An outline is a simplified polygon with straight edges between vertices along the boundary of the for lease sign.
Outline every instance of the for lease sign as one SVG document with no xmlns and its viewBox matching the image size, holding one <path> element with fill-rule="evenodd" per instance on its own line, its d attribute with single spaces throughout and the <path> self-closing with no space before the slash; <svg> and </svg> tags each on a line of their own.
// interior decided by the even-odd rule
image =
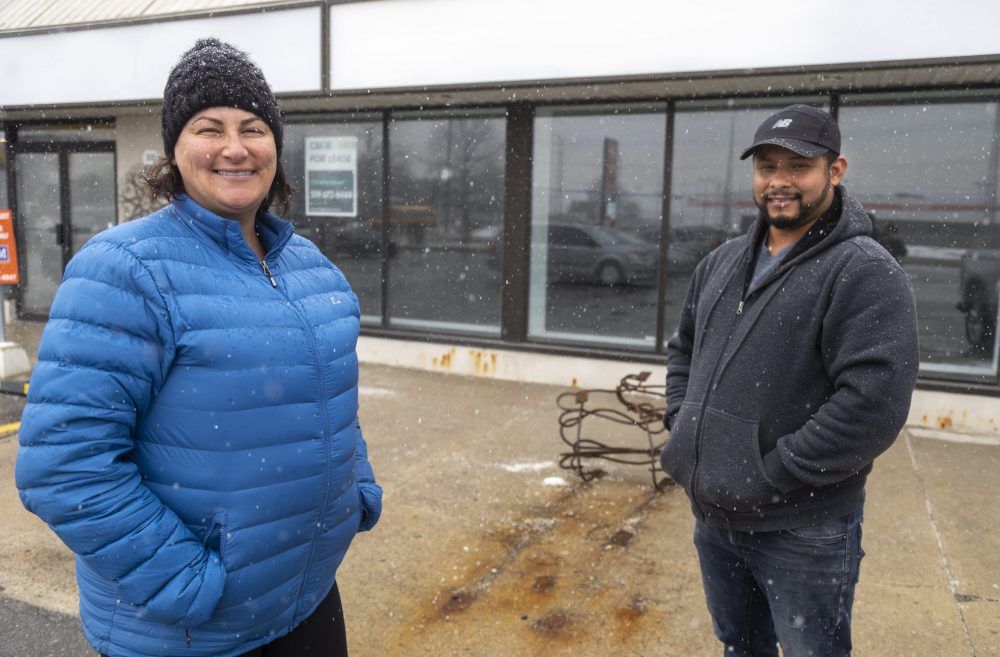
<svg viewBox="0 0 1000 657">
<path fill-rule="evenodd" d="M 19 280 L 17 255 L 13 229 L 12 214 L 9 209 L 0 209 L 0 285 L 11 285 L 18 284 Z"/>
<path fill-rule="evenodd" d="M 348 217 L 357 217 L 357 137 L 315 137 L 305 139 L 305 176 L 306 210 L 307 215 Z"/>
</svg>

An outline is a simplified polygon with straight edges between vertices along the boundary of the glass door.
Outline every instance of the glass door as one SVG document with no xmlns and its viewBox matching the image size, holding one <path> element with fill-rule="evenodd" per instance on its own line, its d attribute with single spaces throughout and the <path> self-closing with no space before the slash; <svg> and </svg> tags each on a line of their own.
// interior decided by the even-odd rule
<svg viewBox="0 0 1000 657">
<path fill-rule="evenodd" d="M 19 313 L 24 317 L 46 317 L 67 263 L 91 236 L 116 223 L 116 188 L 114 143 L 104 142 L 77 143 L 52 141 L 45 143 L 25 143 L 17 145 L 14 158 L 16 182 L 16 215 L 23 262 L 23 275 L 20 288 Z"/>
<path fill-rule="evenodd" d="M 63 267 L 62 248 L 60 242 L 62 227 L 59 164 L 60 157 L 59 153 L 17 153 L 15 160 L 18 230 L 21 245 L 20 254 L 23 270 L 20 288 L 21 293 L 20 304 L 21 311 L 26 314 L 46 315 L 62 275 Z"/>
<path fill-rule="evenodd" d="M 70 258 L 92 237 L 99 232 L 114 225 L 116 221 L 115 156 L 114 152 L 68 152 L 69 202 L 69 228 L 67 245 Z"/>
</svg>

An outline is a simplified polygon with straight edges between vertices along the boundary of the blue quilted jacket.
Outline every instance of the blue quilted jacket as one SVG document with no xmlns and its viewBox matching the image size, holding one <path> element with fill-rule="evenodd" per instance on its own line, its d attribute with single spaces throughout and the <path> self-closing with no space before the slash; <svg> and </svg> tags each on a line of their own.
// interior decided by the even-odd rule
<svg viewBox="0 0 1000 657">
<path fill-rule="evenodd" d="M 287 633 L 310 614 L 333 586 L 336 572 L 356 531 L 372 528 L 381 511 L 381 490 L 375 483 L 357 417 L 359 306 L 343 274 L 306 239 L 293 235 L 292 225 L 268 213 L 257 218 L 269 276 L 243 237 L 238 223 L 215 215 L 184 196 L 148 217 L 107 230 L 89 241 L 68 266 L 45 328 L 21 426 L 16 478 L 24 506 L 45 520 L 76 555 L 81 611 L 86 636 L 97 650 L 113 657 L 236 656 Z"/>
</svg>

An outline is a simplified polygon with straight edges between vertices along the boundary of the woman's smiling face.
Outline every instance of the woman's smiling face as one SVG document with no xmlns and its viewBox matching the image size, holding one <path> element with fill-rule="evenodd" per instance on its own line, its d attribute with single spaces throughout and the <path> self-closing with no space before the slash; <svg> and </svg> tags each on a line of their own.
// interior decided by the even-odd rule
<svg viewBox="0 0 1000 657">
<path fill-rule="evenodd" d="M 252 222 L 274 179 L 277 163 L 276 145 L 272 131 L 261 118 L 245 110 L 225 107 L 211 107 L 197 113 L 185 124 L 175 145 L 172 163 L 179 169 L 186 193 L 198 204 L 220 216 L 244 222 Z"/>
</svg>

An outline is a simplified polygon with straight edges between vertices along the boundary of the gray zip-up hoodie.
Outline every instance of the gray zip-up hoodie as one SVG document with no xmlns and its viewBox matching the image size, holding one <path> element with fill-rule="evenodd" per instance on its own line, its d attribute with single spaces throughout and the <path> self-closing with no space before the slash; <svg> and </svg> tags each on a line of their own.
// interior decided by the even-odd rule
<svg viewBox="0 0 1000 657">
<path fill-rule="evenodd" d="M 816 222 L 771 275 L 747 296 L 749 273 L 766 227 L 760 220 L 744 235 L 723 244 L 699 264 L 692 279 L 679 325 L 668 345 L 667 422 L 672 431 L 660 458 L 665 471 L 688 492 L 695 514 L 707 523 L 743 531 L 770 531 L 816 524 L 863 508 L 865 481 L 875 458 L 892 444 L 905 422 L 918 370 L 916 310 L 912 287 L 897 261 L 869 236 L 872 226 L 860 203 L 838 186 L 839 219 L 833 212 Z"/>
</svg>

